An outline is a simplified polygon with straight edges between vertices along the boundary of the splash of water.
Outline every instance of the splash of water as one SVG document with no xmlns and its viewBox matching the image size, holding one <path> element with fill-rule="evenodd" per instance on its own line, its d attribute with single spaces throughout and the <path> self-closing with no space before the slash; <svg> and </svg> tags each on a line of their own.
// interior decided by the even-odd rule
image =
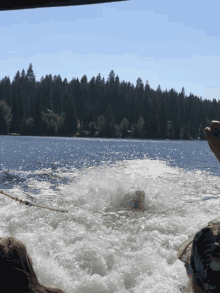
<svg viewBox="0 0 220 293">
<path fill-rule="evenodd" d="M 56 175 L 62 177 L 68 177 L 69 184 L 60 183 L 57 190 L 51 189 L 52 182 L 36 180 L 34 176 L 28 177 L 29 172 L 23 172 L 22 176 L 26 177 L 30 195 L 31 190 L 39 190 L 34 196 L 36 202 L 43 202 L 53 207 L 68 210 L 68 214 L 64 214 L 33 207 L 24 206 L 5 197 L 0 197 L 1 220 L 0 237 L 15 236 L 27 245 L 28 252 L 32 258 L 35 271 L 43 285 L 52 284 L 61 288 L 67 293 L 74 292 L 100 292 L 104 293 L 123 292 L 141 293 L 145 292 L 179 292 L 180 287 L 186 284 L 187 278 L 184 266 L 177 258 L 177 250 L 181 243 L 216 216 L 219 212 L 218 198 L 212 199 L 217 196 L 220 185 L 217 181 L 213 181 L 213 176 L 204 171 L 188 172 L 176 167 L 170 167 L 161 161 L 145 159 L 119 162 L 112 166 L 90 167 L 83 170 L 71 170 L 67 172 L 57 169 Z M 133 196 L 138 189 L 145 193 L 144 205 L 147 207 L 146 211 L 140 212 L 122 206 L 118 209 L 113 209 L 122 202 L 127 195 Z M 6 191 L 22 199 L 27 199 L 21 188 L 16 186 Z M 53 170 L 37 170 L 38 173 L 43 172 L 55 176 Z M 207 196 L 211 199 L 203 201 Z"/>
</svg>

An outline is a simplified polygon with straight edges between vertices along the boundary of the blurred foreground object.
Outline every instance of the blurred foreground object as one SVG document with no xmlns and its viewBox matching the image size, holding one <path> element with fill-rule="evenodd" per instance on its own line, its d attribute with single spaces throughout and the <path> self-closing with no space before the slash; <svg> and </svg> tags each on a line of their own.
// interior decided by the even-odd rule
<svg viewBox="0 0 220 293">
<path fill-rule="evenodd" d="M 206 127 L 204 130 L 204 132 L 208 141 L 209 146 L 212 151 L 215 155 L 219 162 L 220 162 L 220 121 L 213 121 L 215 120 L 211 121 L 211 129 L 210 127 Z"/>
<path fill-rule="evenodd" d="M 14 292 L 29 293 L 65 293 L 59 288 L 57 288 L 52 285 L 48 286 L 45 286 L 40 283 L 34 270 L 32 260 L 27 251 L 26 245 L 15 237 L 8 237 L 4 238 L 0 238 L 0 258 L 1 280 L 1 285 L 4 289 L 0 292 L 10 293 Z"/>
<path fill-rule="evenodd" d="M 187 287 L 183 288 L 182 292 L 193 293 L 216 293 L 220 292 L 220 249 L 219 245 L 220 227 L 220 223 L 219 219 L 214 219 L 196 233 L 194 237 L 188 239 L 182 243 L 178 250 L 177 255 L 178 259 L 184 263 L 189 280 L 187 284 Z"/>
<path fill-rule="evenodd" d="M 84 5 L 95 4 L 101 4 L 115 2 L 130 1 L 128 0 L 108 0 L 102 1 L 96 0 L 73 0 L 59 1 L 53 0 L 55 1 L 37 0 L 30 0 L 32 1 L 22 0 L 18 1 L 10 0 L 8 1 L 4 0 L 0 2 L 0 11 L 7 10 L 29 9 L 34 8 L 57 7 L 68 6 Z"/>
</svg>

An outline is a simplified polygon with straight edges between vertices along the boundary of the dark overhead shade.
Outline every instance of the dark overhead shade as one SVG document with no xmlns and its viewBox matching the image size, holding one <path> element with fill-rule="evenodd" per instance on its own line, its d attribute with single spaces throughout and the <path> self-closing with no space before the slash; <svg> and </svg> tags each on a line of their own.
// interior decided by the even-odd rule
<svg viewBox="0 0 220 293">
<path fill-rule="evenodd" d="M 67 1 L 61 0 L 57 1 L 57 0 L 52 1 L 42 0 L 1 0 L 0 3 L 0 11 L 9 10 L 25 9 L 38 8 L 50 7 L 69 6 L 83 5 L 96 4 L 109 3 L 113 2 L 130 1 L 128 0 L 108 0 L 102 1 L 96 0 L 65 0 Z"/>
</svg>

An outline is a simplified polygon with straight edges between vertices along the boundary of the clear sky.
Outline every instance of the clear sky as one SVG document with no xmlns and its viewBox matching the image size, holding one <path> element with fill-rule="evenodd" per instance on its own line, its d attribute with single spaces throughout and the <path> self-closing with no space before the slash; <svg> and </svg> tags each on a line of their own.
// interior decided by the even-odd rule
<svg viewBox="0 0 220 293">
<path fill-rule="evenodd" d="M 102 4 L 32 9 L 9 11 L 0 11 L 0 79 L 8 75 L 12 81 L 17 71 L 27 70 L 31 62 L 37 80 L 48 74 L 61 76 L 69 81 L 73 78 L 80 78 L 85 74 L 89 80 L 99 74 L 107 80 L 110 71 L 114 69 L 115 75 L 119 76 L 120 81 L 129 81 L 135 85 L 139 76 L 145 84 L 148 79 L 150 87 L 156 90 L 159 83 L 162 90 L 174 88 L 179 93 L 183 86 L 187 95 L 192 93 L 204 99 L 220 99 L 220 1 L 188 0 L 183 1 L 171 0 L 129 0 L 131 1 Z"/>
</svg>

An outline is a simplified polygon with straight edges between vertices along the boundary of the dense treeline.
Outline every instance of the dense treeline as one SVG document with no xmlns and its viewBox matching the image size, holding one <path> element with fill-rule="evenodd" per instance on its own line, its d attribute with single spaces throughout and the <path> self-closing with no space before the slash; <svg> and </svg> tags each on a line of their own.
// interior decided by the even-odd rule
<svg viewBox="0 0 220 293">
<path fill-rule="evenodd" d="M 82 136 L 117 137 L 126 138 L 171 139 L 205 139 L 203 129 L 210 124 L 210 120 L 220 120 L 220 101 L 204 100 L 192 94 L 185 96 L 184 86 L 178 94 L 174 89 L 162 91 L 159 85 L 156 91 L 150 88 L 148 82 L 144 85 L 141 78 L 138 78 L 135 86 L 129 82 L 120 81 L 112 69 L 107 81 L 99 75 L 88 81 L 86 74 L 80 79 L 73 79 L 68 83 L 66 78 L 62 81 L 60 75 L 56 76 L 47 75 L 36 81 L 31 63 L 27 71 L 17 72 L 12 82 L 9 77 L 4 77 L 0 82 L 0 134 L 5 134 L 9 132 L 27 135 L 71 136 L 75 135 Z"/>
</svg>

